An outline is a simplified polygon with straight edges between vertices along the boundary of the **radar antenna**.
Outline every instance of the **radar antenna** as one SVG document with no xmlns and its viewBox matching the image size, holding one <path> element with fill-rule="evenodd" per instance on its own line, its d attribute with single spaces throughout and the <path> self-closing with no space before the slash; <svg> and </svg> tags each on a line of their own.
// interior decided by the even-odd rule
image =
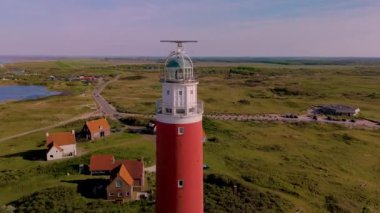
<svg viewBox="0 0 380 213">
<path fill-rule="evenodd" d="M 183 45 L 181 44 L 186 43 L 196 43 L 199 41 L 193 40 L 161 40 L 160 42 L 175 43 L 177 43 L 177 47 L 183 47 Z"/>
<path fill-rule="evenodd" d="M 175 52 L 178 53 L 182 52 L 183 50 L 183 43 L 195 43 L 199 41 L 193 40 L 162 40 L 159 42 L 175 43 L 177 43 L 177 47 Z"/>
</svg>

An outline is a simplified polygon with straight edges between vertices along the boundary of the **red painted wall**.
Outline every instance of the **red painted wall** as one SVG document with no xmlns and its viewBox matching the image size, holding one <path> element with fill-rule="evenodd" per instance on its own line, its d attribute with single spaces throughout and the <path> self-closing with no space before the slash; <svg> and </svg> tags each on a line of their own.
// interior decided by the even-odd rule
<svg viewBox="0 0 380 213">
<path fill-rule="evenodd" d="M 156 183 L 156 213 L 198 213 L 203 212 L 203 147 L 202 140 L 203 136 L 202 121 L 189 124 L 168 124 L 157 122 L 156 143 L 157 164 Z M 184 127 L 184 134 L 179 136 L 177 127 Z M 184 180 L 184 184 L 183 188 L 178 188 L 178 179 Z"/>
</svg>

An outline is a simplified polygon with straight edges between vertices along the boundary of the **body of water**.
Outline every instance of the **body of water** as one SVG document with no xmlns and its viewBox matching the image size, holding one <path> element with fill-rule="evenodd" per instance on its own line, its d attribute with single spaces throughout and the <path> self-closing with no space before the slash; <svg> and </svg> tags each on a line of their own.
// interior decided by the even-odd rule
<svg viewBox="0 0 380 213">
<path fill-rule="evenodd" d="M 17 100 L 26 100 L 37 99 L 60 94 L 60 92 L 48 90 L 46 87 L 33 85 L 31 86 L 12 85 L 10 85 L 12 86 L 0 86 L 0 102 L 10 101 Z"/>
</svg>

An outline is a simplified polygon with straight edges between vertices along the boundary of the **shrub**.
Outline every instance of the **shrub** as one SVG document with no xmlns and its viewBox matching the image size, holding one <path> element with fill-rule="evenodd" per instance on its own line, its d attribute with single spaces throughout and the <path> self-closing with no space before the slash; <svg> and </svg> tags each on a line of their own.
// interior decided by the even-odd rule
<svg viewBox="0 0 380 213">
<path fill-rule="evenodd" d="M 205 177 L 204 185 L 205 197 L 205 212 L 253 212 L 284 212 L 292 206 L 289 202 L 270 192 L 262 192 L 252 188 L 248 187 L 229 177 L 221 175 L 211 174 Z"/>
<path fill-rule="evenodd" d="M 332 195 L 329 195 L 325 197 L 325 205 L 326 209 L 330 212 L 343 213 L 349 212 L 349 211 L 345 209 L 338 205 L 338 202 L 336 198 Z"/>
<path fill-rule="evenodd" d="M 150 121 L 151 120 L 147 118 L 137 117 L 124 117 L 119 119 L 123 124 L 135 126 L 147 126 Z"/>
<path fill-rule="evenodd" d="M 244 105 L 249 105 L 250 103 L 251 102 L 245 99 L 242 99 L 237 102 Z"/>
</svg>

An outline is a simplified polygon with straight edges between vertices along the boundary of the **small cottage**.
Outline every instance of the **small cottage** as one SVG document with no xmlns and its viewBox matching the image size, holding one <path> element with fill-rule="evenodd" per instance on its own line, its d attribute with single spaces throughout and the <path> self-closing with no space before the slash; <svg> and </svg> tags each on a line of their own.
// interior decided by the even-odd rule
<svg viewBox="0 0 380 213">
<path fill-rule="evenodd" d="M 144 168 L 144 164 L 142 160 L 115 160 L 114 155 L 93 155 L 90 160 L 90 164 L 89 168 L 92 175 L 110 175 L 110 182 L 107 187 L 107 199 L 111 200 L 120 201 L 132 200 L 139 199 L 141 195 L 147 195 L 143 192 L 145 183 Z"/>
<path fill-rule="evenodd" d="M 87 139 L 89 140 L 93 140 L 104 137 L 109 136 L 111 133 L 110 126 L 108 122 L 105 118 L 103 118 L 99 119 L 90 121 L 87 121 L 83 128 L 82 132 Z"/>
<path fill-rule="evenodd" d="M 48 150 L 47 151 L 46 158 L 49 162 L 49 160 L 63 159 L 61 158 L 73 157 L 77 155 L 76 146 L 75 132 L 73 131 L 71 132 L 66 132 L 46 133 L 46 145 Z"/>
<path fill-rule="evenodd" d="M 112 170 L 116 165 L 115 164 L 115 160 L 113 155 L 92 155 L 90 160 L 90 164 L 89 169 L 91 173 L 91 175 L 109 175 Z"/>
<path fill-rule="evenodd" d="M 123 164 L 121 164 L 115 168 L 111 171 L 110 181 L 108 186 L 107 187 L 107 200 L 112 200 L 121 202 L 123 201 L 134 200 L 134 191 L 133 187 L 134 181 L 131 175 Z"/>
</svg>

